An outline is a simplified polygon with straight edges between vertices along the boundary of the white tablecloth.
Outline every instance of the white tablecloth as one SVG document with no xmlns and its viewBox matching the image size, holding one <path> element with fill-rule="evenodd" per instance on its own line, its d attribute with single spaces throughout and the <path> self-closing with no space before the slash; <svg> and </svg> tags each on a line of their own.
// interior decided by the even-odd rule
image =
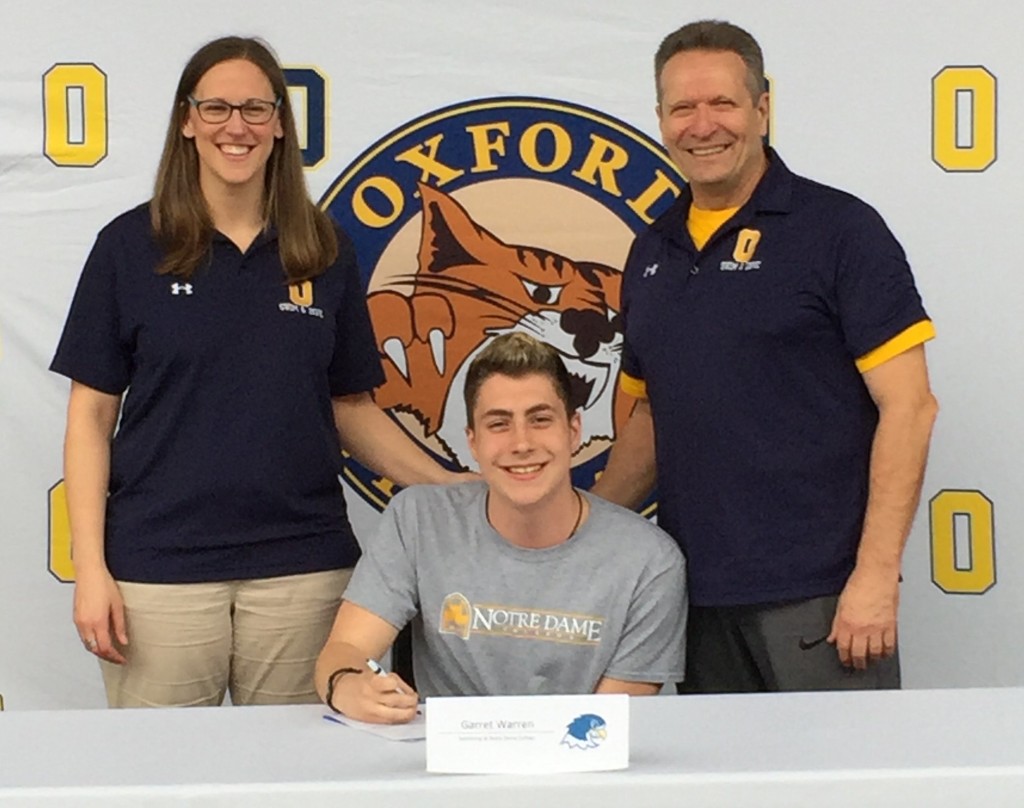
<svg viewBox="0 0 1024 808">
<path fill-rule="evenodd" d="M 580 805 L 615 808 L 785 806 L 871 807 L 1024 806 L 1024 688 L 692 697 L 666 696 L 632 699 L 631 765 L 628 771 L 579 775 L 513 776 L 446 776 L 426 774 L 424 743 L 394 743 L 325 721 L 318 706 L 161 710 L 0 712 L 0 806 L 95 806 L 105 808 L 164 806 L 286 806 L 352 808 L 398 805 L 410 808 L 524 808 Z"/>
</svg>

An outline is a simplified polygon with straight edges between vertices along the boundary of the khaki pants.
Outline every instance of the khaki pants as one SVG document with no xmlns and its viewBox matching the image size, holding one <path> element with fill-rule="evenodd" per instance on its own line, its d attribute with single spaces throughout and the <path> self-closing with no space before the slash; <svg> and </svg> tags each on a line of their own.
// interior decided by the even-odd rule
<svg viewBox="0 0 1024 808">
<path fill-rule="evenodd" d="M 190 584 L 162 584 L 118 583 L 124 601 L 129 644 L 123 651 L 128 661 L 123 666 L 100 661 L 109 705 L 113 707 L 182 706 L 217 706 L 229 691 L 232 703 L 239 705 L 309 703 L 318 701 L 313 682 L 314 663 L 328 636 L 352 570 L 346 569 L 275 578 Z"/>
</svg>

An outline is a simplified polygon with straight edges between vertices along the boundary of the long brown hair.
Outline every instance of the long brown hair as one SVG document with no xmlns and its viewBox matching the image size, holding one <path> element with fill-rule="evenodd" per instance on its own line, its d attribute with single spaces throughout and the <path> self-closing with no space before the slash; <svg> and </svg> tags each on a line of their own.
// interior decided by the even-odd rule
<svg viewBox="0 0 1024 808">
<path fill-rule="evenodd" d="M 197 51 L 184 68 L 177 87 L 150 207 L 152 227 L 164 254 L 157 273 L 188 277 L 208 255 L 214 228 L 211 216 L 199 184 L 199 160 L 195 145 L 182 132 L 190 108 L 188 97 L 208 70 L 225 60 L 242 59 L 251 62 L 265 74 L 280 105 L 278 109 L 283 136 L 276 141 L 266 166 L 263 211 L 265 224 L 276 226 L 281 261 L 289 284 L 320 275 L 337 258 L 338 246 L 333 223 L 310 200 L 306 188 L 295 122 L 283 71 L 268 45 L 257 39 L 231 36 L 211 41 Z"/>
</svg>

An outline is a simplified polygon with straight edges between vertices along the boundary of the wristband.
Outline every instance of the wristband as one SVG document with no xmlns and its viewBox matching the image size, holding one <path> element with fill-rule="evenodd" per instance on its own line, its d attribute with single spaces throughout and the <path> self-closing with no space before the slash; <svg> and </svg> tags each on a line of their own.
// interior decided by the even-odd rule
<svg viewBox="0 0 1024 808">
<path fill-rule="evenodd" d="M 326 686 L 325 701 L 328 707 L 335 713 L 341 713 L 341 711 L 334 706 L 333 701 L 334 690 L 337 682 L 341 677 L 347 674 L 359 674 L 363 672 L 362 669 L 350 667 L 343 667 L 334 671 L 329 675 Z"/>
</svg>

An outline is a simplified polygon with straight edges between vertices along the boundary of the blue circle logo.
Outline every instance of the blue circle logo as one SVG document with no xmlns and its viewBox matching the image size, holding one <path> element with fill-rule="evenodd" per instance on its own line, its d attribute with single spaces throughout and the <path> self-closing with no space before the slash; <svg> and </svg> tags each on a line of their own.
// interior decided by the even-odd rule
<svg viewBox="0 0 1024 808">
<path fill-rule="evenodd" d="M 683 181 L 660 145 L 631 126 L 592 109 L 552 99 L 514 97 L 475 100 L 431 112 L 386 135 L 357 158 L 330 187 L 320 203 L 354 240 L 386 380 L 376 394 L 377 402 L 431 455 L 450 469 L 473 467 L 465 434 L 463 382 L 470 361 L 498 334 L 524 330 L 558 349 L 572 377 L 574 401 L 582 415 L 583 442 L 573 461 L 573 482 L 588 489 L 604 467 L 617 430 L 627 418 L 634 401 L 617 386 L 622 345 L 620 277 L 633 238 L 671 204 Z M 394 493 L 394 485 L 345 456 L 344 480 L 371 505 L 382 510 Z"/>
</svg>

